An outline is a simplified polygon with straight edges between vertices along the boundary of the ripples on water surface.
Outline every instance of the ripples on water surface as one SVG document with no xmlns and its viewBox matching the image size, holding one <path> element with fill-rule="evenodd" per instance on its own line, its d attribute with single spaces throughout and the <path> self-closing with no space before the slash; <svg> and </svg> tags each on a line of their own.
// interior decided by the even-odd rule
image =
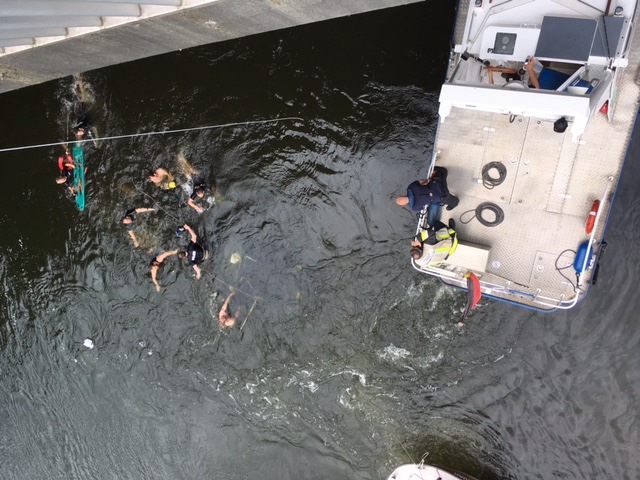
<svg viewBox="0 0 640 480">
<path fill-rule="evenodd" d="M 85 74 L 93 104 L 93 117 L 103 136 L 288 116 L 301 120 L 108 142 L 88 152 L 88 209 L 80 215 L 53 181 L 57 151 L 41 149 L 1 155 L 4 197 L 0 211 L 0 278 L 2 282 L 0 473 L 2 478 L 254 478 L 384 478 L 396 465 L 428 453 L 428 461 L 457 467 L 481 478 L 639 478 L 639 370 L 634 279 L 638 277 L 636 166 L 632 166 L 618 196 L 600 285 L 574 312 L 541 315 L 484 300 L 462 331 L 455 326 L 465 301 L 463 295 L 411 271 L 406 259 L 414 218 L 391 201 L 411 180 L 424 173 L 435 130 L 438 90 L 446 63 L 452 8 L 444 2 L 432 2 L 195 49 Z M 2 96 L 3 146 L 47 142 L 64 134 L 74 81 L 67 79 Z M 172 168 L 180 151 L 217 187 L 217 205 L 201 216 L 144 181 L 149 170 L 161 165 Z M 158 275 L 166 289 L 158 295 L 150 282 L 148 264 L 152 253 L 177 246 L 175 227 L 184 220 L 197 227 L 214 253 L 200 282 L 172 257 Z M 118 220 L 126 207 L 157 205 L 163 211 L 139 216 L 141 248 L 134 250 Z M 244 330 L 219 331 L 216 314 L 231 285 L 238 290 L 232 306 L 243 308 Z M 94 351 L 81 346 L 87 336 L 96 341 Z M 241 263 L 230 263 L 231 254 L 240 253 Z"/>
</svg>

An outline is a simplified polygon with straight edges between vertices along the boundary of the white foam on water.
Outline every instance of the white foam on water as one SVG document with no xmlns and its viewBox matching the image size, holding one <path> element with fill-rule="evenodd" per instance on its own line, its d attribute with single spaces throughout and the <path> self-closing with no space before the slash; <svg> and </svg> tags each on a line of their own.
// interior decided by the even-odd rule
<svg viewBox="0 0 640 480">
<path fill-rule="evenodd" d="M 384 350 L 380 353 L 379 352 L 379 357 L 384 360 L 391 361 L 397 360 L 398 359 L 402 359 L 411 356 L 411 352 L 405 349 L 395 346 L 392 344 L 384 348 Z"/>
</svg>

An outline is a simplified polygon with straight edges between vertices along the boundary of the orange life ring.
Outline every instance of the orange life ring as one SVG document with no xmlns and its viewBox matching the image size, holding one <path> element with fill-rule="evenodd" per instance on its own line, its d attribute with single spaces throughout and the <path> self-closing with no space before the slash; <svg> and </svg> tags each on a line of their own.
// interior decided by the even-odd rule
<svg viewBox="0 0 640 480">
<path fill-rule="evenodd" d="M 586 234 L 589 235 L 592 233 L 599 208 L 600 204 L 600 200 L 595 200 L 592 205 L 591 209 L 588 215 L 585 227 Z"/>
</svg>

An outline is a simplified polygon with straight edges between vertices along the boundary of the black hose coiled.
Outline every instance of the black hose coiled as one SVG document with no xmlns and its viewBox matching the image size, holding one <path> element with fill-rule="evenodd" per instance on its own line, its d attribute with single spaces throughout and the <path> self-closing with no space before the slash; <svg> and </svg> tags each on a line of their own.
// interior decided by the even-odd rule
<svg viewBox="0 0 640 480">
<path fill-rule="evenodd" d="M 484 187 L 488 189 L 492 189 L 496 186 L 500 185 L 506 179 L 507 170 L 504 164 L 500 162 L 490 162 L 483 166 L 482 171 L 482 182 Z M 499 176 L 496 178 L 492 177 L 490 173 L 491 169 L 497 169 Z"/>
<path fill-rule="evenodd" d="M 470 222 L 473 218 L 477 218 L 480 223 L 485 226 L 490 227 L 496 226 L 500 224 L 504 219 L 504 211 L 497 205 L 493 203 L 487 202 L 483 202 L 477 206 L 475 210 L 470 210 L 463 212 L 460 216 L 460 223 L 466 224 Z M 496 219 L 488 220 L 483 217 L 483 212 L 490 211 L 494 213 Z M 465 221 L 462 218 L 465 214 L 473 212 L 474 214 L 472 217 Z"/>
</svg>

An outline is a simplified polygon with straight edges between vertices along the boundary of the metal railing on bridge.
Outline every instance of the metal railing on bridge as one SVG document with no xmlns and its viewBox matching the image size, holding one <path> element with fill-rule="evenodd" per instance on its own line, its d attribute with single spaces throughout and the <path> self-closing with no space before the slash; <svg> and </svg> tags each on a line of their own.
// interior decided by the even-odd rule
<svg viewBox="0 0 640 480">
<path fill-rule="evenodd" d="M 100 29 L 170 12 L 180 9 L 212 2 L 210 0 L 1 0 L 0 5 L 0 55 L 86 33 Z"/>
</svg>

